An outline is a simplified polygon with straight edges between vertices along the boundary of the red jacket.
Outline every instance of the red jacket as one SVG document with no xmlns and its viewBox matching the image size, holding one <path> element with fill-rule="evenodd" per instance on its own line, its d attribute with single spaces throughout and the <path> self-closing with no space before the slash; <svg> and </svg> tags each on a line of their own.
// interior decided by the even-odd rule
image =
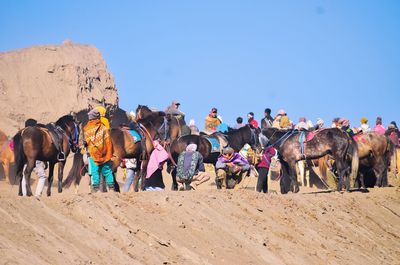
<svg viewBox="0 0 400 265">
<path fill-rule="evenodd" d="M 261 162 L 256 166 L 260 168 L 265 168 L 269 169 L 270 167 L 271 159 L 275 154 L 276 152 L 274 148 L 270 147 L 268 148 L 266 148 L 263 153 L 262 156 Z"/>
</svg>

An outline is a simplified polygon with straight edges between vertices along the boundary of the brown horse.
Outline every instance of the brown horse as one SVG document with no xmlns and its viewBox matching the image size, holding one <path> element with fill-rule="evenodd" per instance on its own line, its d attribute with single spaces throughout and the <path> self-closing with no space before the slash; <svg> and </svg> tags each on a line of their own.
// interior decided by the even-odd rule
<svg viewBox="0 0 400 265">
<path fill-rule="evenodd" d="M 389 162 L 389 155 L 391 147 L 390 140 L 387 136 L 379 134 L 375 132 L 369 132 L 354 136 L 357 143 L 358 150 L 360 162 L 360 168 L 359 175 L 356 181 L 355 185 L 365 187 L 366 181 L 370 183 L 369 179 L 367 178 L 371 176 L 368 171 L 372 170 L 373 172 L 369 172 L 375 174 L 376 180 L 373 185 L 380 187 L 388 186 L 387 173 Z"/>
<path fill-rule="evenodd" d="M 49 170 L 47 196 L 51 196 L 51 188 L 53 180 L 53 173 L 55 164 L 58 163 L 58 192 L 62 193 L 62 185 L 63 171 L 66 160 L 59 161 L 59 151 L 54 143 L 49 131 L 47 128 L 40 126 L 30 126 L 21 130 L 13 137 L 14 145 L 14 153 L 16 165 L 16 176 L 20 183 L 19 188 L 19 195 L 22 196 L 22 178 L 26 177 L 26 185 L 27 197 L 32 195 L 30 184 L 30 179 L 31 173 L 35 166 L 36 160 L 45 161 L 49 161 Z M 67 115 L 60 118 L 55 124 L 62 135 L 62 150 L 67 158 L 70 151 L 74 152 L 78 149 L 79 129 L 72 116 Z M 23 173 L 25 163 L 27 165 Z"/>
<path fill-rule="evenodd" d="M 303 149 L 300 143 L 300 139 L 301 133 L 296 130 L 279 130 L 274 128 L 263 129 L 263 134 L 267 136 L 271 145 L 279 151 L 282 168 L 284 173 L 281 179 L 281 192 L 285 194 L 289 191 L 298 192 L 299 190 L 296 174 L 296 162 L 303 160 L 317 159 L 328 154 L 335 159 L 339 176 L 339 181 L 338 190 L 342 190 L 342 185 L 345 184 L 347 191 L 350 187 L 350 180 L 358 171 L 358 155 L 357 148 L 350 148 L 356 144 L 348 137 L 346 133 L 338 129 L 334 128 L 325 129 L 318 132 L 311 140 L 304 142 Z M 348 166 L 346 161 L 347 155 L 351 155 L 352 159 L 350 176 L 348 176 Z"/>
</svg>

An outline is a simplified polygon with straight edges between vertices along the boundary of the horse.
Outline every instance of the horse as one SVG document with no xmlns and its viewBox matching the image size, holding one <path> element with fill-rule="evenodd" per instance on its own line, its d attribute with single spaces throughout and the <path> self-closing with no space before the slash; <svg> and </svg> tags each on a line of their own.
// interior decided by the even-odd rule
<svg viewBox="0 0 400 265">
<path fill-rule="evenodd" d="M 149 158 L 152 151 L 154 149 L 153 142 L 157 137 L 159 128 L 163 126 L 165 114 L 164 112 L 155 112 L 151 111 L 145 115 L 136 115 L 137 120 L 129 125 L 125 124 L 116 128 L 110 128 L 110 135 L 113 148 L 112 164 L 111 168 L 113 172 L 116 172 L 123 158 L 135 158 L 138 162 L 138 167 L 143 169 L 134 177 L 134 191 L 138 190 L 137 184 L 140 176 L 142 180 L 142 189 L 144 184 L 144 179 Z M 84 165 L 82 154 L 77 153 L 74 157 L 74 162 L 66 180 L 63 184 L 63 186 L 69 187 L 74 180 L 75 182 L 76 193 L 81 179 L 81 171 Z M 141 137 L 140 141 L 134 141 L 134 138 L 129 130 L 133 129 L 139 133 Z M 114 185 L 115 191 L 119 192 L 119 185 L 115 178 L 115 173 L 114 176 Z M 135 112 L 140 112 L 140 109 L 144 107 L 140 104 Z"/>
<path fill-rule="evenodd" d="M 387 173 L 389 162 L 389 154 L 392 148 L 390 140 L 387 136 L 379 134 L 375 132 L 369 132 L 357 135 L 353 138 L 356 139 L 360 162 L 360 171 L 355 184 L 364 188 L 366 187 L 365 181 L 372 182 L 365 178 L 371 173 L 375 175 L 376 179 L 375 183 L 371 184 L 380 187 L 384 187 L 388 185 Z"/>
<path fill-rule="evenodd" d="M 13 137 L 14 145 L 14 152 L 16 168 L 16 177 L 19 181 L 19 195 L 22 196 L 22 178 L 26 177 L 26 185 L 27 197 L 32 195 L 30 184 L 30 179 L 31 173 L 35 166 L 36 160 L 47 162 L 49 162 L 49 170 L 47 196 L 51 196 L 51 188 L 53 180 L 53 173 L 55 164 L 58 163 L 58 192 L 62 193 L 62 188 L 63 170 L 67 159 L 60 160 L 59 151 L 56 146 L 48 129 L 43 126 L 38 125 L 36 126 L 30 126 L 21 130 Z M 79 127 L 71 115 L 65 115 L 57 120 L 55 124 L 62 135 L 62 144 L 61 148 L 64 153 L 66 158 L 71 151 L 75 153 L 78 149 L 79 131 Z M 27 165 L 23 171 L 25 163 Z"/>
<path fill-rule="evenodd" d="M 176 164 L 176 162 L 180 153 L 186 150 L 187 145 L 192 144 L 197 144 L 197 149 L 203 157 L 204 163 L 209 163 L 215 165 L 220 155 L 220 150 L 216 152 L 213 152 L 211 142 L 206 138 L 212 138 L 218 140 L 225 140 L 227 145 L 233 148 L 238 153 L 244 145 L 248 144 L 259 153 L 266 140 L 259 129 L 256 129 L 250 125 L 247 125 L 238 129 L 232 129 L 225 134 L 220 133 L 216 133 L 209 135 L 187 135 L 177 138 L 172 142 L 169 150 L 171 158 L 173 164 Z M 172 186 L 172 190 L 178 190 L 178 185 L 176 179 L 176 170 L 174 167 L 171 172 L 173 182 Z"/>
<path fill-rule="evenodd" d="M 296 162 L 303 160 L 317 159 L 328 154 L 332 156 L 335 160 L 337 165 L 337 169 L 339 173 L 339 179 L 338 192 L 342 189 L 344 183 L 346 187 L 346 191 L 350 189 L 350 179 L 354 177 L 358 171 L 358 152 L 357 148 L 350 148 L 350 146 L 356 146 L 355 142 L 344 132 L 336 128 L 323 129 L 317 132 L 311 140 L 304 142 L 303 148 L 300 143 L 301 132 L 294 130 L 280 130 L 276 128 L 267 128 L 261 132 L 268 138 L 270 145 L 274 147 L 279 151 L 282 168 L 284 173 L 281 179 L 281 193 L 285 194 L 290 191 L 297 193 L 299 190 L 296 173 Z M 348 167 L 346 161 L 347 155 L 351 155 L 352 159 L 350 176 L 347 176 Z M 346 176 L 346 183 L 342 182 Z"/>
</svg>

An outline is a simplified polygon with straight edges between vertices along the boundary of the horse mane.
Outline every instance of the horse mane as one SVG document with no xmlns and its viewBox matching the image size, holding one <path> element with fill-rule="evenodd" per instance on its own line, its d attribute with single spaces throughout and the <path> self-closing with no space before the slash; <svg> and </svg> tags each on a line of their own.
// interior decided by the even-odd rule
<svg viewBox="0 0 400 265">
<path fill-rule="evenodd" d="M 63 116 L 57 120 L 55 124 L 60 127 L 65 128 L 66 124 L 71 122 L 75 122 L 74 118 L 72 118 L 74 117 L 70 115 L 66 115 L 64 116 Z"/>
</svg>

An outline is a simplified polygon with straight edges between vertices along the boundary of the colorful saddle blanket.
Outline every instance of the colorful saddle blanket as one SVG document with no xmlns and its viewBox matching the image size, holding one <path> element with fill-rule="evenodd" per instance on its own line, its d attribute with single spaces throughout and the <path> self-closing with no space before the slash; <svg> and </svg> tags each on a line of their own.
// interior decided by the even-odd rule
<svg viewBox="0 0 400 265">
<path fill-rule="evenodd" d="M 211 145 L 211 153 L 220 152 L 221 148 L 221 145 L 219 141 L 218 140 L 218 139 L 211 137 L 206 137 L 206 138 L 209 142 Z"/>
<path fill-rule="evenodd" d="M 132 136 L 134 143 L 135 143 L 141 140 L 142 139 L 141 136 L 137 131 L 133 130 L 128 130 L 129 132 Z"/>
</svg>

